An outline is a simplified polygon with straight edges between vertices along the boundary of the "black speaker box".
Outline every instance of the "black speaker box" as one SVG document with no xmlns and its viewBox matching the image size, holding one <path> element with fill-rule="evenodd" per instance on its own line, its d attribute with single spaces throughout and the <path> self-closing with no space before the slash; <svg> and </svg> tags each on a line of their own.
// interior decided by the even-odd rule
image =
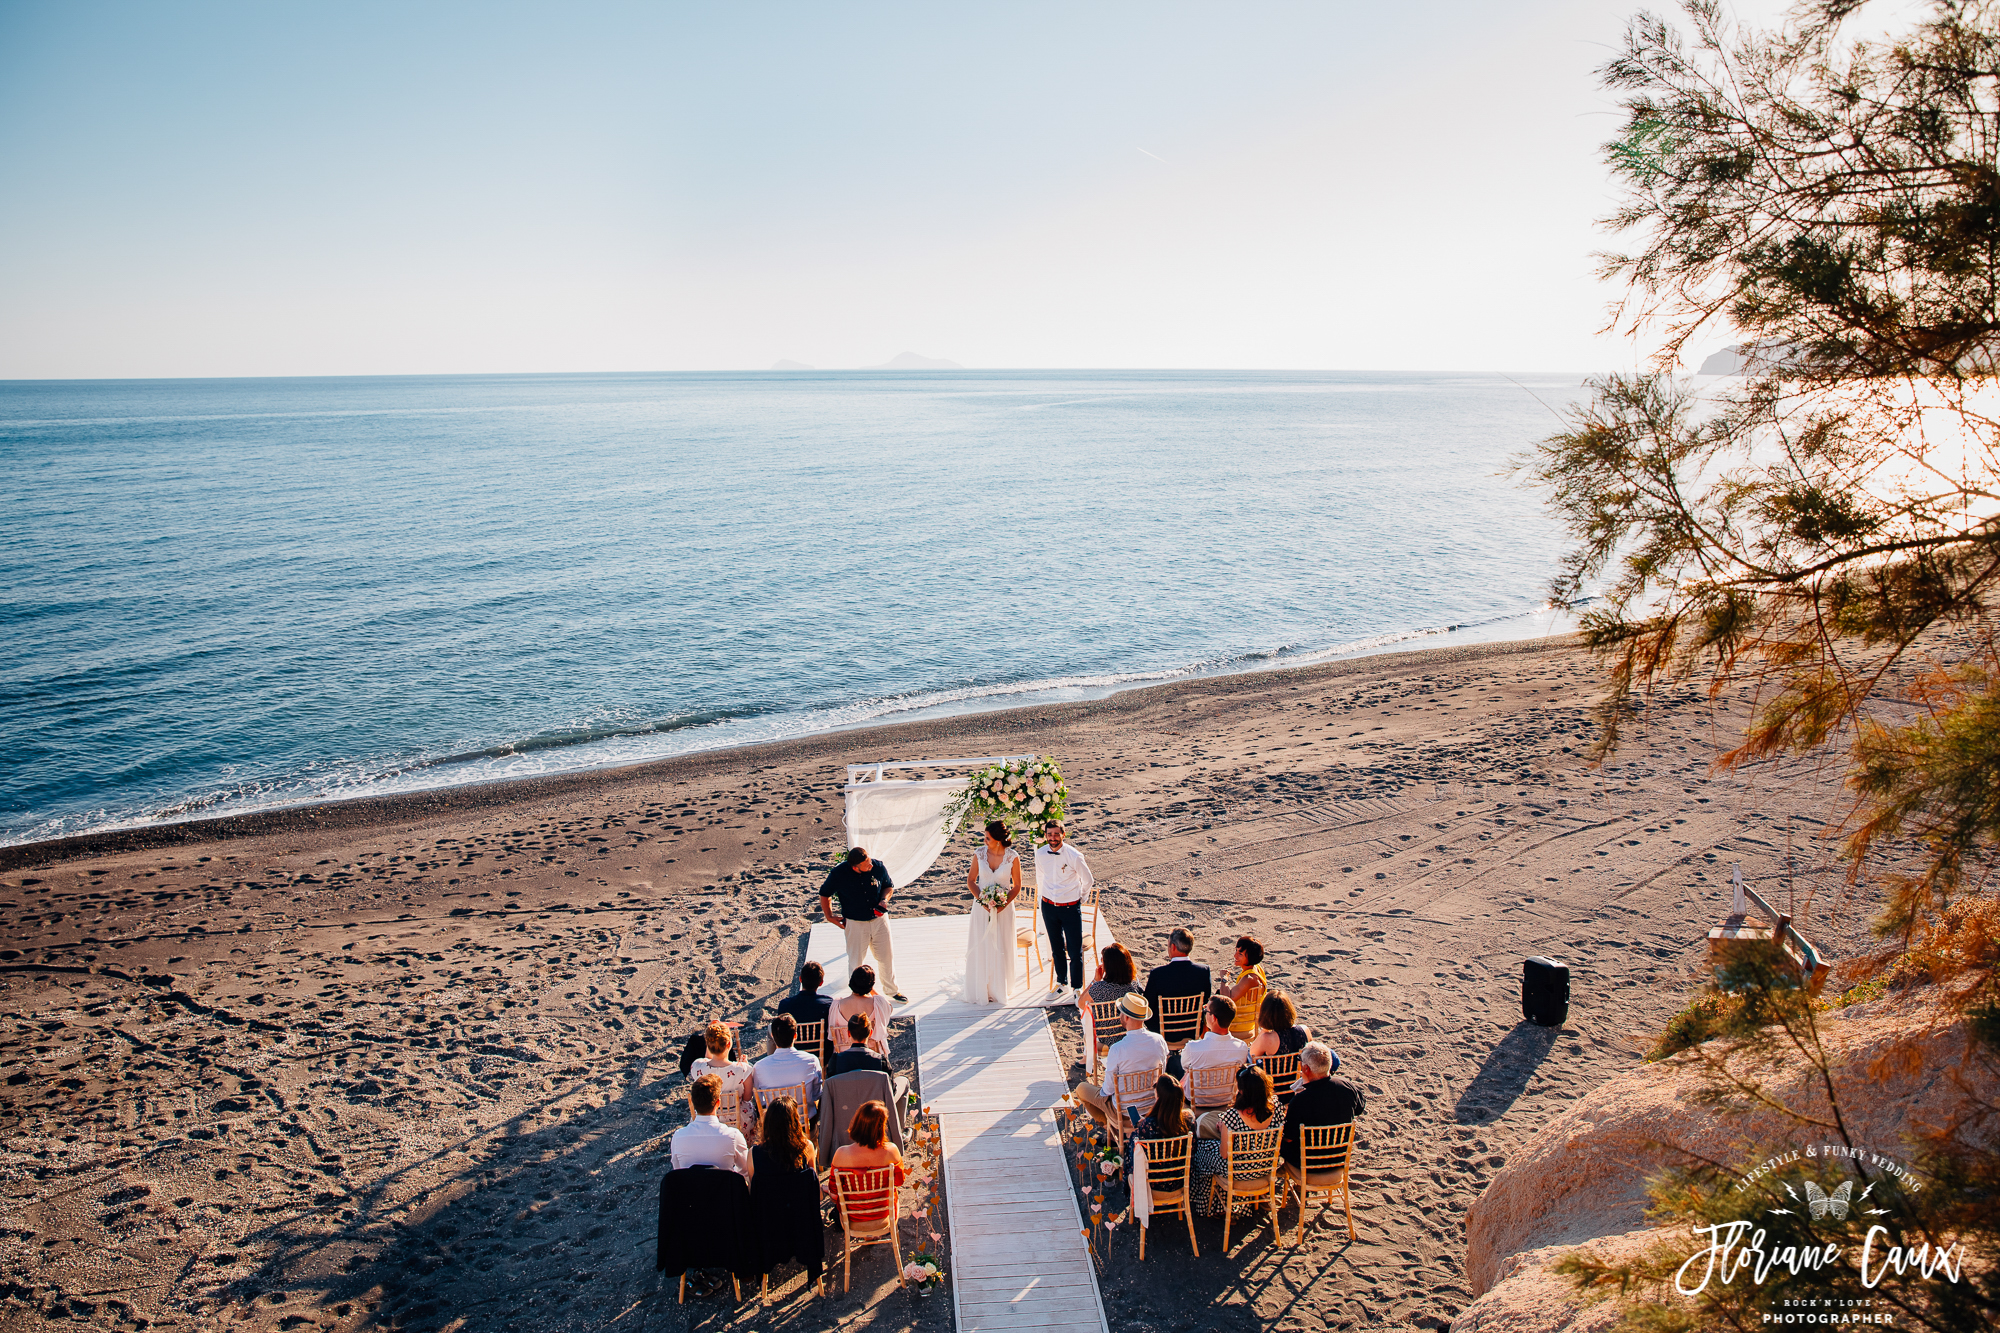
<svg viewBox="0 0 2000 1333">
<path fill-rule="evenodd" d="M 1545 957 L 1535 956 L 1524 960 L 1521 995 L 1524 1018 L 1540 1026 L 1558 1028 L 1566 1021 L 1570 995 L 1569 970 L 1566 964 Z"/>
</svg>

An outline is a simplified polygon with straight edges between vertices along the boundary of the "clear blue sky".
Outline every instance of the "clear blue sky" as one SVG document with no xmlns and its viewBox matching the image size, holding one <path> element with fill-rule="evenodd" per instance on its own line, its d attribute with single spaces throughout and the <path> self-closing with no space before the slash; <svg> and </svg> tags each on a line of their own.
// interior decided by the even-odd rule
<svg viewBox="0 0 2000 1333">
<path fill-rule="evenodd" d="M 784 357 L 830 367 L 880 362 L 904 348 L 977 366 L 1076 366 L 1586 369 L 1633 361 L 1629 348 L 1594 337 L 1610 294 L 1590 278 L 1595 220 L 1611 203 L 1597 148 L 1616 122 L 1593 77 L 1636 3 L 1532 3 L 1000 4 L 117 4 L 51 0 L 0 5 L 0 378 L 756 368 Z"/>
</svg>

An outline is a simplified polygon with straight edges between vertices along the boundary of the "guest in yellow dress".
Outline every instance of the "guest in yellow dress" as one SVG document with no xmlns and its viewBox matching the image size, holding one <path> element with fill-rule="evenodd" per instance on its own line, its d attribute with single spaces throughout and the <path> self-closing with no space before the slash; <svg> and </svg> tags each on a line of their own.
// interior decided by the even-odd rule
<svg viewBox="0 0 2000 1333">
<path fill-rule="evenodd" d="M 1268 988 L 1268 981 L 1262 966 L 1264 951 L 1262 944 L 1254 937 L 1245 934 L 1236 943 L 1234 962 L 1238 970 L 1236 977 L 1224 991 L 1236 1005 L 1236 1017 L 1230 1029 L 1230 1035 L 1249 1042 L 1255 1034 L 1256 1017 Z"/>
</svg>

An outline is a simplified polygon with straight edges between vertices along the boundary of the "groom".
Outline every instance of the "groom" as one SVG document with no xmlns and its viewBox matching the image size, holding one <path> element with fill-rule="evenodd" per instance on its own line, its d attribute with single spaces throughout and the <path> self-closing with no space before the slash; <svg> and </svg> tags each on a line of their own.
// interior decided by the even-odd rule
<svg viewBox="0 0 2000 1333">
<path fill-rule="evenodd" d="M 879 966 L 881 984 L 896 1003 L 908 1003 L 894 978 L 890 924 L 885 913 L 894 886 L 887 870 L 881 863 L 872 860 L 864 847 L 850 849 L 843 863 L 828 875 L 819 894 L 823 918 L 829 923 L 844 929 L 849 969 L 861 967 L 868 952 L 872 950 Z M 830 903 L 838 899 L 841 911 L 836 916 Z"/>
</svg>

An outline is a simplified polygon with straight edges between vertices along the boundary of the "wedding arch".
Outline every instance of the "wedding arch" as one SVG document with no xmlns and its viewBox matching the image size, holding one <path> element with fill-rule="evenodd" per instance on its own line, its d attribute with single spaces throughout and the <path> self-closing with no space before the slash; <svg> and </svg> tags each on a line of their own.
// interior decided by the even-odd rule
<svg viewBox="0 0 2000 1333">
<path fill-rule="evenodd" d="M 910 884 L 931 868 L 946 846 L 951 831 L 945 810 L 952 797 L 967 786 L 966 772 L 1012 761 L 1033 761 L 1040 756 L 1029 754 L 969 758 L 848 765 L 845 792 L 845 823 L 847 847 L 864 847 L 887 867 L 898 885 Z M 958 776 L 937 779 L 893 778 L 885 775 L 890 771 L 954 771 Z"/>
</svg>

